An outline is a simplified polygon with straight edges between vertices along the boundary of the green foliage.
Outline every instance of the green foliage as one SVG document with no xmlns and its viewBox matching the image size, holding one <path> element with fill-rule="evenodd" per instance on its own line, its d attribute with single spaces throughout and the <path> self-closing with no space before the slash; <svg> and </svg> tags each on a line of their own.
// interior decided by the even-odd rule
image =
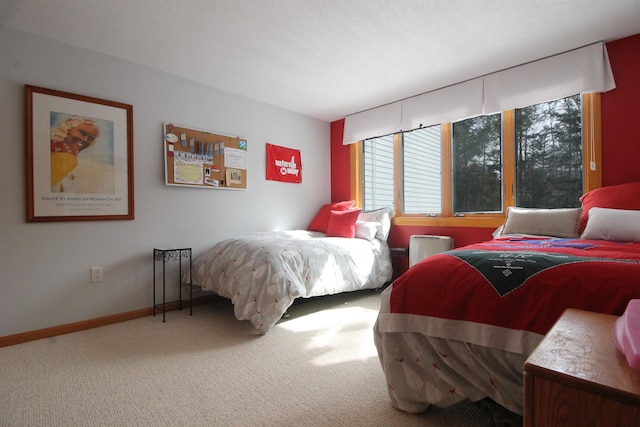
<svg viewBox="0 0 640 427">
<path fill-rule="evenodd" d="M 452 150 L 453 172 L 453 206 L 454 212 L 483 212 L 498 211 L 502 210 L 501 184 L 502 172 L 501 149 L 501 114 L 482 116 L 453 123 L 453 143 Z"/>
<path fill-rule="evenodd" d="M 582 193 L 582 142 L 580 94 L 567 98 L 523 108 L 516 111 L 516 205 L 523 207 L 554 208 L 580 206 L 579 198 Z"/>
<path fill-rule="evenodd" d="M 566 98 L 519 109 L 515 112 L 516 167 L 516 205 L 522 207 L 553 208 L 580 206 L 579 198 L 582 193 L 582 135 L 580 94 Z M 454 212 L 489 212 L 502 210 L 502 185 L 501 114 L 463 120 L 453 124 L 453 143 L 452 147 Z"/>
</svg>

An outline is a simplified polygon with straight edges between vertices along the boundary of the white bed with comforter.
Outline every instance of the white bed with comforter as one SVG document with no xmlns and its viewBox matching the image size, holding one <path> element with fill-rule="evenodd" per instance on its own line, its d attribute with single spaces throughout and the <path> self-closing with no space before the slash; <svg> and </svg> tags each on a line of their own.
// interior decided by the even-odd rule
<svg viewBox="0 0 640 427">
<path fill-rule="evenodd" d="M 329 237 L 324 232 L 303 230 L 259 232 L 240 238 L 223 240 L 193 261 L 192 284 L 231 300 L 234 306 L 235 316 L 240 320 L 249 320 L 259 332 L 265 333 L 280 319 L 296 298 L 306 298 L 359 290 L 380 288 L 392 278 L 392 270 L 389 247 L 386 241 L 388 226 L 385 234 L 376 234 L 377 228 L 366 227 L 372 232 L 368 238 Z M 359 226 L 366 226 L 365 221 L 359 221 Z M 361 219 L 367 219 L 367 213 L 363 213 Z"/>
</svg>

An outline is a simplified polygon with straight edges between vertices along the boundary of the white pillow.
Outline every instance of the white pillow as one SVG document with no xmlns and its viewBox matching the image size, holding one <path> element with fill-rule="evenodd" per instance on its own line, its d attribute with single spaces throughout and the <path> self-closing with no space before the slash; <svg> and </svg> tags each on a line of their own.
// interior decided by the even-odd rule
<svg viewBox="0 0 640 427">
<path fill-rule="evenodd" d="M 640 211 L 634 210 L 611 209 L 607 208 L 592 207 L 588 213 L 588 217 L 587 224 L 581 238 L 593 240 L 626 241 L 640 242 Z"/>
<path fill-rule="evenodd" d="M 509 207 L 507 211 L 507 215 L 501 235 L 516 234 L 538 235 L 542 236 L 559 237 L 578 237 L 578 230 L 581 208 L 538 209 L 532 208 L 527 208 Z"/>
<path fill-rule="evenodd" d="M 380 227 L 380 223 L 376 222 L 356 221 L 355 226 L 355 237 L 358 238 L 365 239 L 369 241 L 373 240 L 375 238 L 376 234 Z"/>
<path fill-rule="evenodd" d="M 390 231 L 391 223 L 391 218 L 395 212 L 393 208 L 386 207 L 374 210 L 361 211 L 358 218 L 358 221 L 372 222 L 376 222 L 380 224 L 375 237 L 381 240 L 387 240 Z"/>
</svg>

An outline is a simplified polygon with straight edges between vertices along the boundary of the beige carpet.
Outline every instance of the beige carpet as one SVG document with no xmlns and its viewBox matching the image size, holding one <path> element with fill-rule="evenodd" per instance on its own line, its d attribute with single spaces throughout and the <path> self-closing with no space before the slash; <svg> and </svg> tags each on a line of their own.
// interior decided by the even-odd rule
<svg viewBox="0 0 640 427">
<path fill-rule="evenodd" d="M 396 410 L 390 404 L 372 336 L 372 329 L 379 305 L 379 293 L 368 291 L 316 299 L 293 306 L 287 319 L 283 319 L 266 335 L 256 335 L 249 323 L 235 320 L 229 301 L 221 301 L 195 307 L 191 318 L 186 311 L 168 312 L 166 323 L 162 323 L 161 316 L 149 317 L 0 349 L 0 426 L 367 426 L 493 426 L 491 414 L 475 404 L 464 402 L 447 409 L 432 407 L 423 414 L 413 415 Z"/>
</svg>

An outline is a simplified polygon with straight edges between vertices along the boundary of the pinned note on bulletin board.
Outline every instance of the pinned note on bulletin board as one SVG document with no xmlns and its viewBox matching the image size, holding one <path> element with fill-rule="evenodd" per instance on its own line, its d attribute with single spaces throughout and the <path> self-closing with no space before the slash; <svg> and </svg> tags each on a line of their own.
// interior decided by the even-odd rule
<svg viewBox="0 0 640 427">
<path fill-rule="evenodd" d="M 247 189 L 247 142 L 244 138 L 232 136 L 165 123 L 164 128 L 164 142 L 165 180 L 167 185 L 187 186 L 205 188 Z"/>
</svg>

